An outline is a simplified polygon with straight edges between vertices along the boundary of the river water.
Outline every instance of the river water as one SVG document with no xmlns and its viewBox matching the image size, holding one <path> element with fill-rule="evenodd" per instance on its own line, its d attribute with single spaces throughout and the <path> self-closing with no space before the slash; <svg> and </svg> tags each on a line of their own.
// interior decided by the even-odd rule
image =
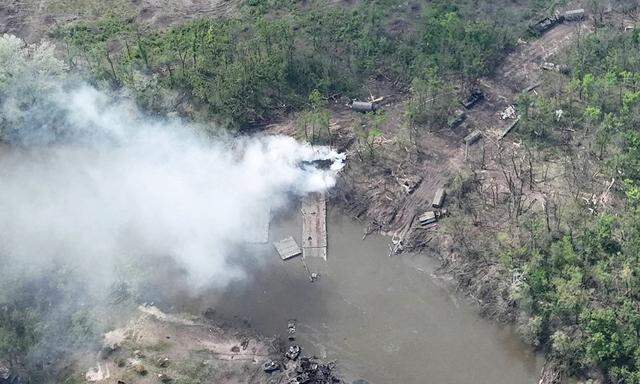
<svg viewBox="0 0 640 384">
<path fill-rule="evenodd" d="M 359 224 L 334 212 L 328 216 L 329 251 L 327 260 L 308 260 L 308 269 L 320 273 L 319 279 L 311 283 L 301 257 L 285 261 L 280 260 L 270 245 L 253 250 L 262 256 L 242 261 L 249 278 L 233 283 L 220 293 L 209 295 L 211 302 L 201 302 L 202 307 L 212 305 L 217 312 L 246 319 L 262 334 L 287 336 L 287 319 L 297 319 L 297 341 L 303 348 L 303 353 L 337 361 L 340 374 L 348 380 L 364 379 L 373 384 L 391 383 L 418 384 L 430 383 L 521 384 L 535 383 L 541 360 L 507 327 L 503 327 L 479 317 L 475 308 L 451 290 L 448 284 L 433 275 L 434 261 L 425 255 L 388 256 L 388 238 L 374 234 L 362 240 L 363 229 Z M 277 219 L 271 227 L 270 238 L 275 241 L 291 234 L 300 243 L 300 219 L 295 213 Z"/>
</svg>

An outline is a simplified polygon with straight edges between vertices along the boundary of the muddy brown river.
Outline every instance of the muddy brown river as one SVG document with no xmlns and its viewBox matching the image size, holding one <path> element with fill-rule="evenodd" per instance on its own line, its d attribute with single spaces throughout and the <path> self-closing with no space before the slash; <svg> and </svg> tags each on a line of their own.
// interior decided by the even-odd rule
<svg viewBox="0 0 640 384">
<path fill-rule="evenodd" d="M 393 383 L 415 384 L 434 383 L 517 384 L 535 383 L 540 364 L 539 358 L 522 343 L 510 328 L 503 327 L 479 317 L 475 308 L 451 290 L 448 284 L 433 275 L 434 261 L 425 255 L 388 256 L 388 237 L 373 235 L 362 241 L 363 230 L 359 224 L 334 212 L 329 215 L 329 249 L 327 261 L 309 260 L 308 269 L 320 273 L 319 279 L 311 284 L 301 257 L 285 261 L 280 260 L 271 246 L 256 247 L 260 257 L 243 262 L 250 278 L 233 283 L 209 302 L 205 299 L 200 305 L 215 307 L 217 312 L 246 319 L 262 334 L 287 336 L 287 319 L 297 319 L 297 341 L 303 348 L 303 353 L 337 361 L 340 373 L 349 382 L 361 378 L 372 384 Z M 300 243 L 300 218 L 292 215 L 277 220 L 271 227 L 270 239 L 275 240 L 291 235 Z"/>
</svg>

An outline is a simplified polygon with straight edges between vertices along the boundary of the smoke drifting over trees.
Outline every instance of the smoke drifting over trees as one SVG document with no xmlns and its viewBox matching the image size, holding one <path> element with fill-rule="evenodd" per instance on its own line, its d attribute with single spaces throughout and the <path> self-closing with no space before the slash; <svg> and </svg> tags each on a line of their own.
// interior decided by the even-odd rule
<svg viewBox="0 0 640 384">
<path fill-rule="evenodd" d="M 237 247 L 247 241 L 247 226 L 254 218 L 284 206 L 291 195 L 321 190 L 333 186 L 337 169 L 320 170 L 301 163 L 320 158 L 341 161 L 338 154 L 326 147 L 311 147 L 286 137 L 231 137 L 176 120 L 158 119 L 144 115 L 130 102 L 109 96 L 91 87 L 63 78 L 64 66 L 54 58 L 50 46 L 26 47 L 18 38 L 6 36 L 0 39 L 0 133 L 5 144 L 0 150 L 0 268 L 8 283 L 23 294 L 24 302 L 37 301 L 48 292 L 57 292 L 57 299 L 49 301 L 49 308 L 33 308 L 34 323 L 43 313 L 57 322 L 53 307 L 57 306 L 72 314 L 69 299 L 90 307 L 92 298 L 105 296 L 101 290 L 123 280 L 123 269 L 140 261 L 153 265 L 169 258 L 181 269 L 192 288 L 225 284 L 231 279 L 244 277 L 242 271 L 228 262 Z M 7 288 L 0 299 L 5 308 L 2 317 L 14 316 L 7 309 L 20 294 Z M 34 343 L 61 326 L 41 325 L 32 327 Z M 0 351 L 9 356 L 28 351 L 30 346 L 7 346 Z M 0 337 L 10 341 L 13 330 L 9 327 L 0 328 Z M 55 278 L 47 275 L 48 271 L 68 271 Z M 58 324 L 77 325 L 76 319 L 67 319 Z M 79 281 L 70 284 L 68 270 Z M 58 285 L 50 280 L 61 277 Z"/>
</svg>

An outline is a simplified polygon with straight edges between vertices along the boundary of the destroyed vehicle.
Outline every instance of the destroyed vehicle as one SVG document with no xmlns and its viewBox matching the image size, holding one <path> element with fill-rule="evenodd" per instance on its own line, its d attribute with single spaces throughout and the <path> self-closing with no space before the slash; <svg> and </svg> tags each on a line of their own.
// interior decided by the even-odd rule
<svg viewBox="0 0 640 384">
<path fill-rule="evenodd" d="M 535 35 L 540 35 L 544 33 L 559 24 L 563 21 L 563 16 L 553 16 L 551 17 L 546 17 L 531 25 L 530 24 L 529 30 Z"/>
<path fill-rule="evenodd" d="M 471 93 L 466 99 L 461 102 L 461 103 L 466 109 L 470 109 L 474 106 L 480 101 L 484 98 L 484 94 L 481 90 L 476 89 L 471 92 Z"/>
<path fill-rule="evenodd" d="M 464 141 L 466 145 L 471 145 L 478 141 L 482 136 L 482 132 L 478 130 L 475 130 L 472 132 L 464 138 Z"/>
<path fill-rule="evenodd" d="M 301 349 L 300 347 L 296 345 L 291 345 L 293 346 L 290 346 L 285 354 L 286 357 L 291 360 L 296 360 L 300 354 L 301 353 Z"/>
<path fill-rule="evenodd" d="M 433 211 L 428 211 L 424 213 L 419 217 L 419 223 L 423 226 L 425 226 L 436 222 L 437 220 L 437 216 L 435 212 Z"/>
<path fill-rule="evenodd" d="M 319 367 L 319 364 L 311 360 L 310 358 L 306 357 L 301 357 L 299 365 L 297 369 L 297 372 L 301 373 L 306 372 L 314 372 L 318 371 Z"/>
<path fill-rule="evenodd" d="M 574 10 L 566 11 L 563 16 L 565 21 L 578 21 L 583 20 L 585 16 L 585 12 L 584 9 L 576 9 Z"/>
<path fill-rule="evenodd" d="M 272 360 L 267 360 L 262 366 L 263 371 L 268 373 L 276 371 L 280 369 L 280 364 Z"/>
<path fill-rule="evenodd" d="M 454 129 L 460 125 L 466 118 L 466 113 L 460 109 L 456 109 L 453 114 L 449 119 L 447 125 L 448 123 L 449 128 Z"/>
<path fill-rule="evenodd" d="M 549 62 L 545 62 L 541 65 L 541 69 L 549 71 L 555 71 L 564 74 L 569 74 L 569 67 L 565 65 L 561 65 Z"/>
<path fill-rule="evenodd" d="M 377 103 L 373 102 L 353 101 L 351 105 L 351 109 L 354 111 L 363 113 L 370 112 L 374 112 L 379 109 L 379 105 Z"/>
</svg>

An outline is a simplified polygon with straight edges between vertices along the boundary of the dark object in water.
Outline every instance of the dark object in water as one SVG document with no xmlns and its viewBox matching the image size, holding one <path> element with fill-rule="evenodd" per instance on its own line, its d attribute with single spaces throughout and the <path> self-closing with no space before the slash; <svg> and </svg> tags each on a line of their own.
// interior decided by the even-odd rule
<svg viewBox="0 0 640 384">
<path fill-rule="evenodd" d="M 304 373 L 297 376 L 290 381 L 288 382 L 291 384 L 303 384 L 308 383 L 311 381 L 311 377 L 309 374 L 305 373 Z"/>
<path fill-rule="evenodd" d="M 280 369 L 280 364 L 272 360 L 269 360 L 265 362 L 262 367 L 263 371 L 270 373 Z"/>
</svg>

